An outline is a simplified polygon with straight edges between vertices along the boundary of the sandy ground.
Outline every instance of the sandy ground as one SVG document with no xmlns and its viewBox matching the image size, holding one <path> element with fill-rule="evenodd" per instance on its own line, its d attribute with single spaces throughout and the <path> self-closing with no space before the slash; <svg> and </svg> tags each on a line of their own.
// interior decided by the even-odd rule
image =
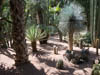
<svg viewBox="0 0 100 75">
<path fill-rule="evenodd" d="M 68 46 L 68 44 L 63 42 L 59 42 L 58 37 L 59 36 L 54 36 L 56 37 L 50 37 L 47 45 L 41 45 L 40 47 L 39 42 L 37 47 L 39 52 L 37 53 L 32 54 L 31 52 L 31 48 L 30 43 L 31 42 L 27 41 L 28 45 L 29 55 L 29 59 L 31 63 L 24 65 L 20 67 L 17 67 L 17 68 L 13 66 L 14 64 L 14 60 L 12 55 L 14 54 L 14 50 L 13 50 L 9 48 L 6 51 L 5 49 L 1 50 L 0 51 L 0 65 L 1 63 L 0 70 L 0 75 L 91 75 L 92 68 L 93 62 L 93 61 L 96 57 L 95 52 L 96 50 L 95 49 L 91 47 L 89 51 L 90 51 L 90 58 L 89 62 L 78 65 L 73 64 L 67 60 L 65 59 L 64 59 L 63 55 L 65 52 Z M 56 62 L 60 59 L 62 59 L 64 62 L 64 69 L 62 70 L 56 69 Z M 55 55 L 53 51 L 53 46 L 56 45 L 60 48 L 59 49 L 58 55 Z M 80 50 L 80 48 L 76 47 L 74 47 L 74 50 L 79 52 Z"/>
</svg>

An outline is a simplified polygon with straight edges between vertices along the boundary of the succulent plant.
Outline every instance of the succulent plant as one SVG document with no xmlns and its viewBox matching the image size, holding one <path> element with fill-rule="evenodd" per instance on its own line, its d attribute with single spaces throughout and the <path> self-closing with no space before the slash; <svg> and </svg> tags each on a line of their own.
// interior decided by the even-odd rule
<svg viewBox="0 0 100 75">
<path fill-rule="evenodd" d="M 56 64 L 56 68 L 61 69 L 63 69 L 63 60 L 58 60 Z"/>
<path fill-rule="evenodd" d="M 38 27 L 34 25 L 35 26 L 30 27 L 26 32 L 26 36 L 31 42 L 32 48 L 34 53 L 34 50 L 36 53 L 37 50 L 36 45 L 36 41 L 39 40 L 40 40 L 46 36 L 46 33 L 45 32 L 41 32 L 43 31 Z"/>
<path fill-rule="evenodd" d="M 100 64 L 94 64 L 93 67 L 92 75 L 100 75 Z"/>
</svg>

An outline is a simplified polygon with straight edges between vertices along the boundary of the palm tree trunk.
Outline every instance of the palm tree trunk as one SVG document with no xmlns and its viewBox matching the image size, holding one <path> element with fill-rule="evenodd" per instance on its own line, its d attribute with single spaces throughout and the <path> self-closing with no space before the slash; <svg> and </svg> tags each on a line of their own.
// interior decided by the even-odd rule
<svg viewBox="0 0 100 75">
<path fill-rule="evenodd" d="M 73 32 L 71 31 L 69 31 L 69 50 L 73 51 L 71 50 L 73 50 Z"/>
<path fill-rule="evenodd" d="M 26 47 L 25 36 L 25 25 L 24 10 L 24 0 L 10 0 L 10 4 L 11 16 L 13 21 L 12 32 L 13 46 L 14 51 L 15 49 L 16 54 L 15 65 L 18 65 L 28 62 L 27 45 Z"/>
<path fill-rule="evenodd" d="M 37 52 L 37 50 L 36 45 L 37 47 L 36 41 L 34 41 L 31 43 L 33 52 Z"/>
</svg>

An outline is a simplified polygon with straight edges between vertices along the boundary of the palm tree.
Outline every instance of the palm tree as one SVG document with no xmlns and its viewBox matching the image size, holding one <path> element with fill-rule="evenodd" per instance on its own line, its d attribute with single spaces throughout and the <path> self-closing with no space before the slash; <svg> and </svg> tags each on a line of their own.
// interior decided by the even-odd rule
<svg viewBox="0 0 100 75">
<path fill-rule="evenodd" d="M 71 3 L 65 6 L 62 10 L 60 14 L 60 21 L 59 26 L 58 26 L 62 33 L 65 35 L 68 33 L 69 35 L 69 49 L 72 50 L 73 50 L 73 36 L 74 32 L 78 32 L 82 30 L 84 27 L 83 23 L 85 22 L 85 16 L 83 12 L 84 12 L 84 9 L 78 4 L 74 2 Z"/>
<path fill-rule="evenodd" d="M 16 57 L 15 61 L 15 65 L 18 65 L 28 62 L 27 48 L 25 40 L 25 23 L 24 19 L 25 21 L 24 16 L 24 10 L 25 6 L 24 8 L 25 4 L 24 6 L 24 0 L 10 0 L 10 5 L 11 15 L 13 23 L 12 30 L 13 45 L 13 49 L 15 50 L 16 56 L 14 57 Z"/>
</svg>

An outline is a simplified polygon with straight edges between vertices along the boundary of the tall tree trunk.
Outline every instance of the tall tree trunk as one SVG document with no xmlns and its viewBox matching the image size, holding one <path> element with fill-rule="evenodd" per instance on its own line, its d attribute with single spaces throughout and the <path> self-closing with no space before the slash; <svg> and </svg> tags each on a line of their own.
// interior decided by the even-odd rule
<svg viewBox="0 0 100 75">
<path fill-rule="evenodd" d="M 29 62 L 28 61 L 27 46 L 26 47 L 25 36 L 25 21 L 24 14 L 24 10 L 25 6 L 24 8 L 25 4 L 24 6 L 24 0 L 10 0 L 10 3 L 11 15 L 13 22 L 12 31 L 13 45 L 13 49 L 15 50 L 16 54 L 15 65 L 19 65 L 25 63 Z"/>
<path fill-rule="evenodd" d="M 73 32 L 71 31 L 69 31 L 69 48 L 72 52 L 73 48 Z"/>
</svg>

